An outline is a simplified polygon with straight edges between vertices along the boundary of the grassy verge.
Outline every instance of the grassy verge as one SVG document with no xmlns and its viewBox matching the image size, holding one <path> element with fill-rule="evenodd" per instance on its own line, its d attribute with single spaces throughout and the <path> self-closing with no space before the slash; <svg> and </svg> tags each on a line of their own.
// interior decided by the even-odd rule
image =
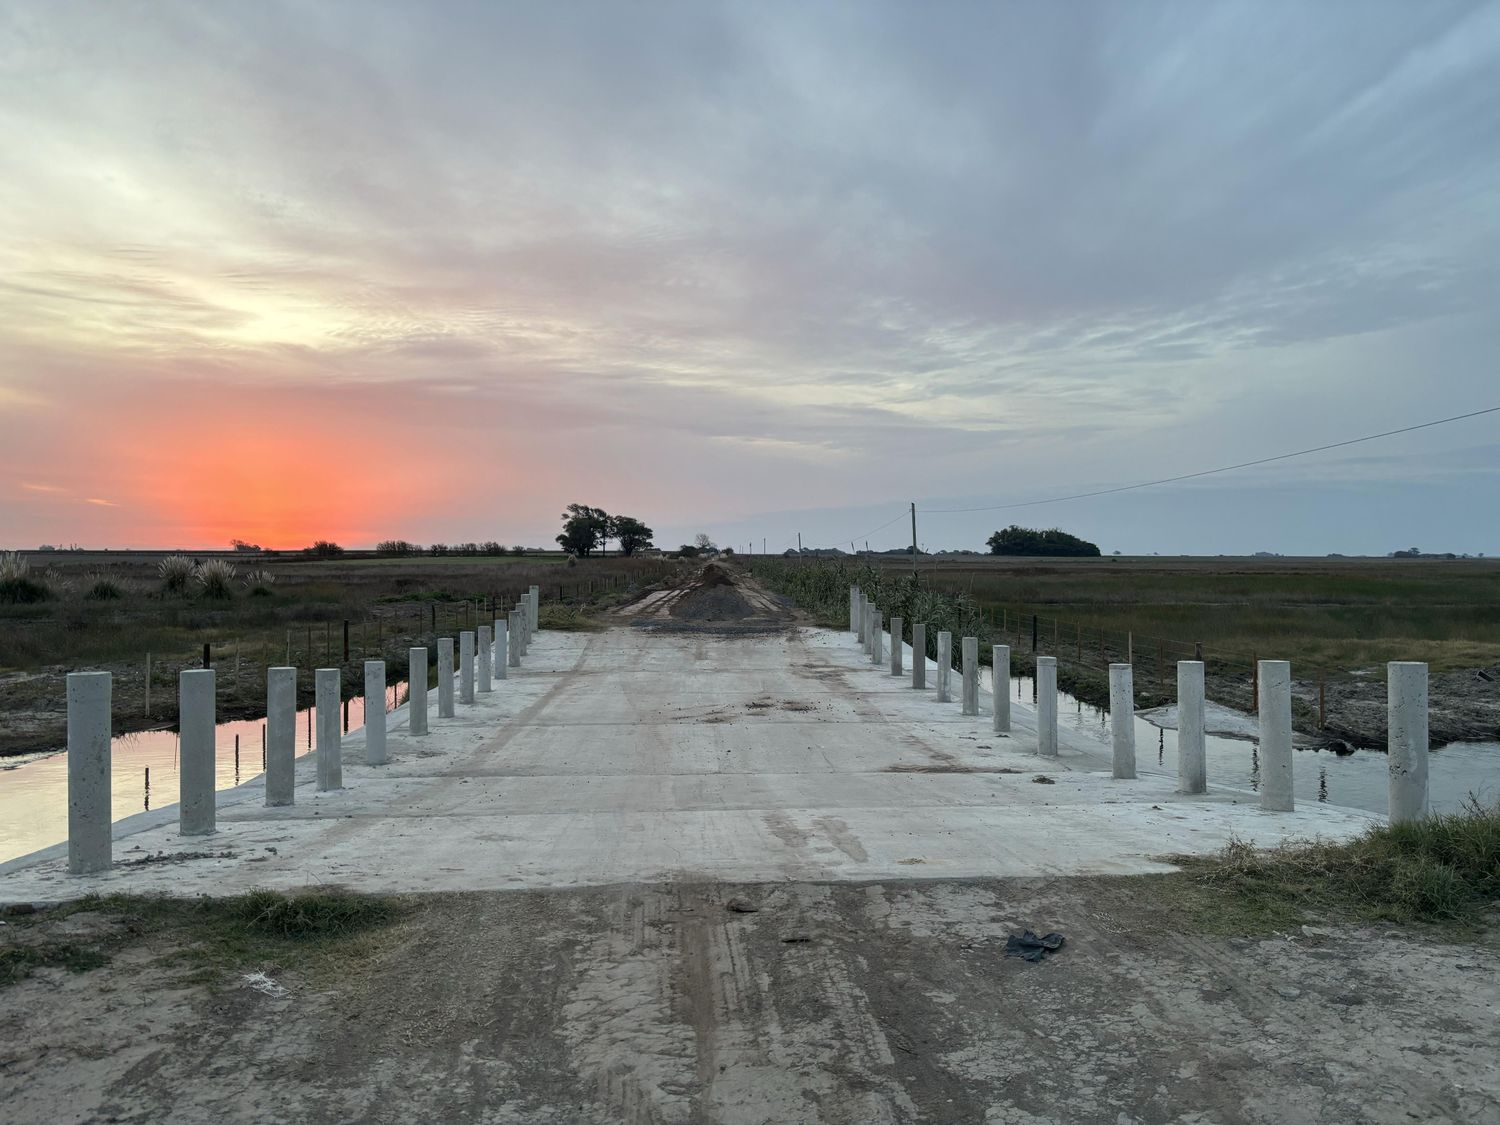
<svg viewBox="0 0 1500 1125">
<path fill-rule="evenodd" d="M 1348 843 L 1295 843 L 1264 851 L 1236 841 L 1215 856 L 1173 857 L 1183 870 L 1172 875 L 1147 877 L 1160 897 L 1192 929 L 1204 932 L 1246 934 L 1288 930 L 1313 921 L 1356 923 L 1427 923 L 1461 936 L 1493 924 L 1500 899 L 1500 807 L 1482 807 L 1476 802 L 1463 812 L 1395 826 L 1376 826 Z"/>
<path fill-rule="evenodd" d="M 43 966 L 82 972 L 106 966 L 114 954 L 131 943 L 144 942 L 161 945 L 197 979 L 211 980 L 229 969 L 293 960 L 303 969 L 334 968 L 375 948 L 368 938 L 399 919 L 408 907 L 396 898 L 323 891 L 288 894 L 267 890 L 256 890 L 236 897 L 185 899 L 160 896 L 87 896 L 60 908 L 7 918 L 6 943 L 0 947 L 0 988 L 17 982 Z M 101 915 L 111 923 L 92 935 L 59 940 L 51 934 L 57 923 L 83 913 Z"/>
</svg>

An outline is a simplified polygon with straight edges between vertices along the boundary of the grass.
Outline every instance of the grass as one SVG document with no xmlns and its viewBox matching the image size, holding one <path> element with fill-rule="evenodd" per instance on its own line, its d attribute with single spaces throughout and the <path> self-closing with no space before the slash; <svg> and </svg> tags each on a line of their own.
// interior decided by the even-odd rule
<svg viewBox="0 0 1500 1125">
<path fill-rule="evenodd" d="M 1489 922 L 1500 898 L 1500 806 L 1486 808 L 1475 801 L 1464 811 L 1393 826 L 1375 826 L 1353 841 L 1295 843 L 1264 851 L 1237 840 L 1213 857 L 1173 857 L 1183 870 L 1179 874 L 1148 877 L 1195 929 L 1221 933 L 1252 933 L 1294 929 L 1308 920 L 1360 923 L 1428 923 L 1456 933 L 1469 933 Z"/>
<path fill-rule="evenodd" d="M 234 897 L 186 899 L 161 896 L 88 896 L 59 908 L 8 920 L 21 940 L 0 951 L 0 987 L 15 983 L 42 967 L 60 967 L 77 973 L 106 966 L 115 952 L 133 941 L 146 941 L 173 948 L 171 955 L 209 979 L 225 971 L 287 958 L 305 967 L 337 955 L 339 965 L 374 948 L 365 940 L 399 920 L 410 908 L 405 902 L 391 897 L 353 894 L 337 890 L 311 891 L 292 894 L 262 889 Z M 25 933 L 83 912 L 101 913 L 120 923 L 93 939 L 26 941 Z"/>
</svg>

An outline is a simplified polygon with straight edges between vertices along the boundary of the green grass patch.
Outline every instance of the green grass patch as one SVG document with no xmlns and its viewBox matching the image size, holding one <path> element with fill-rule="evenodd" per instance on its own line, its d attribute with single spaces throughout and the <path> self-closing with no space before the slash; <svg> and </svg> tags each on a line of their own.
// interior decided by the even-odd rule
<svg viewBox="0 0 1500 1125">
<path fill-rule="evenodd" d="M 1427 923 L 1467 932 L 1484 923 L 1500 898 L 1500 807 L 1482 807 L 1475 801 L 1465 811 L 1399 825 L 1374 827 L 1346 843 L 1304 842 L 1263 850 L 1235 840 L 1215 856 L 1173 858 L 1184 869 L 1178 874 L 1150 877 L 1163 897 L 1188 917 L 1194 928 L 1221 933 L 1264 932 L 1292 928 L 1306 921 Z"/>
<path fill-rule="evenodd" d="M 539 628 L 546 630 L 567 631 L 596 631 L 606 627 L 599 619 L 591 615 L 586 608 L 576 606 L 552 604 L 543 604 L 538 615 Z"/>
<path fill-rule="evenodd" d="M 261 888 L 238 896 L 187 899 L 162 896 L 88 896 L 58 908 L 11 919 L 11 944 L 0 949 L 0 987 L 14 983 L 40 967 L 60 966 L 76 972 L 103 967 L 120 948 L 134 941 L 148 941 L 169 951 L 167 957 L 184 964 L 207 983 L 226 970 L 286 961 L 308 971 L 336 970 L 377 947 L 373 938 L 404 915 L 408 906 L 397 898 L 324 890 L 288 894 Z M 80 913 L 98 913 L 118 924 L 103 928 L 98 936 L 57 941 L 46 940 L 46 926 Z"/>
<path fill-rule="evenodd" d="M 0 989 L 29 976 L 35 969 L 55 967 L 74 972 L 83 972 L 104 966 L 109 960 L 108 955 L 101 950 L 71 942 L 46 942 L 37 944 L 0 949 Z"/>
</svg>

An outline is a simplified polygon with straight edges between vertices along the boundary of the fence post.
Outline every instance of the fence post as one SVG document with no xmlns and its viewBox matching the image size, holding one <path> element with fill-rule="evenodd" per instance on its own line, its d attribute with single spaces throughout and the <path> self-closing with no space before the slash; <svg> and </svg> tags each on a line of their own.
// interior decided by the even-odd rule
<svg viewBox="0 0 1500 1125">
<path fill-rule="evenodd" d="M 408 730 L 413 737 L 429 734 L 428 717 L 428 650 L 424 647 L 411 647 L 408 653 Z"/>
<path fill-rule="evenodd" d="M 507 650 L 508 634 L 507 621 L 502 618 L 496 617 L 493 626 L 494 656 L 492 664 L 493 680 L 507 680 L 508 654 Z"/>
<path fill-rule="evenodd" d="M 1264 811 L 1294 811 L 1290 663 L 1285 661 L 1259 661 L 1258 678 L 1263 690 L 1258 707 L 1261 784 L 1261 806 Z"/>
<path fill-rule="evenodd" d="M 476 638 L 473 631 L 465 630 L 460 633 L 460 703 L 471 704 L 475 702 L 475 666 Z"/>
<path fill-rule="evenodd" d="M 317 732 L 316 757 L 317 787 L 321 792 L 342 788 L 341 734 L 340 715 L 341 671 L 337 668 L 321 668 L 315 670 L 315 701 Z"/>
<path fill-rule="evenodd" d="M 896 615 L 891 618 L 890 627 L 891 650 L 890 657 L 890 675 L 898 677 L 903 674 L 903 651 L 904 621 L 902 616 Z"/>
<path fill-rule="evenodd" d="M 1055 758 L 1059 756 L 1058 738 L 1057 693 L 1057 660 L 1055 656 L 1038 656 L 1036 660 L 1038 755 Z"/>
<path fill-rule="evenodd" d="M 951 642 L 952 636 L 950 631 L 944 630 L 938 632 L 937 643 L 937 674 L 936 697 L 939 703 L 951 702 L 951 693 L 950 688 L 952 664 Z"/>
<path fill-rule="evenodd" d="M 962 669 L 961 692 L 961 712 L 965 715 L 978 715 L 978 637 L 966 636 L 961 639 L 961 661 Z"/>
<path fill-rule="evenodd" d="M 452 637 L 441 637 L 437 643 L 438 677 L 438 718 L 450 718 L 454 716 L 454 670 L 453 665 L 454 645 Z"/>
<path fill-rule="evenodd" d="M 292 667 L 274 667 L 267 670 L 267 719 L 264 731 L 265 745 L 266 805 L 272 807 L 295 804 L 295 741 L 297 669 Z"/>
<path fill-rule="evenodd" d="M 1130 664 L 1113 663 L 1108 666 L 1110 699 L 1110 720 L 1112 740 L 1112 774 L 1115 779 L 1132 779 L 1136 778 L 1133 688 L 1133 670 Z"/>
<path fill-rule="evenodd" d="M 913 649 L 912 668 L 912 689 L 925 689 L 926 683 L 926 623 L 912 623 L 912 645 Z"/>
<path fill-rule="evenodd" d="M 365 696 L 365 762 L 369 765 L 381 765 L 387 762 L 385 693 L 386 685 L 385 661 L 381 660 L 367 660 L 364 664 Z"/>
<path fill-rule="evenodd" d="M 1428 664 L 1419 662 L 1389 662 L 1388 667 L 1388 819 L 1393 824 L 1426 818 L 1428 811 L 1429 696 Z"/>
<path fill-rule="evenodd" d="M 350 633 L 349 622 L 346 618 L 343 622 L 343 653 L 342 662 L 347 663 L 350 659 Z"/>
<path fill-rule="evenodd" d="M 183 835 L 206 835 L 215 831 L 215 673 L 212 669 L 182 670 L 179 677 L 180 799 L 179 831 Z"/>
<path fill-rule="evenodd" d="M 1031 644 L 1031 650 L 1034 655 L 1038 649 L 1039 628 L 1037 615 L 1033 612 Z"/>
<path fill-rule="evenodd" d="M 107 672 L 79 672 L 66 675 L 68 812 L 68 873 L 85 874 L 109 869 L 112 862 L 112 793 L 111 768 L 112 674 Z"/>
<path fill-rule="evenodd" d="M 883 627 L 882 612 L 877 609 L 873 612 L 871 630 L 870 659 L 872 664 L 878 665 L 882 663 L 884 658 L 883 643 Z"/>
<path fill-rule="evenodd" d="M 992 658 L 993 732 L 997 734 L 1009 733 L 1011 724 L 1009 691 L 1010 687 L 1010 646 L 1002 644 L 992 646 Z"/>
<path fill-rule="evenodd" d="M 477 690 L 481 693 L 492 693 L 492 651 L 493 637 L 492 626 L 487 624 L 478 626 L 476 642 L 478 649 L 477 655 L 478 665 L 478 679 Z"/>
<path fill-rule="evenodd" d="M 1204 707 L 1205 699 L 1204 665 L 1198 661 L 1178 661 L 1178 754 L 1179 792 L 1186 794 L 1201 794 L 1206 792 L 1206 759 Z"/>
</svg>

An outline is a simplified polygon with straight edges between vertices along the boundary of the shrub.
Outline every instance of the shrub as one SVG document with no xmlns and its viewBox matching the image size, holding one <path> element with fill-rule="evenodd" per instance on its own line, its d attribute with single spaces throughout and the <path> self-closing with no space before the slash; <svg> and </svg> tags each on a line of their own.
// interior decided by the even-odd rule
<svg viewBox="0 0 1500 1125">
<path fill-rule="evenodd" d="M 95 601 L 114 600 L 122 598 L 123 592 L 118 582 L 114 579 L 106 575 L 97 573 L 87 577 L 88 587 L 84 595 L 86 599 Z"/>
<path fill-rule="evenodd" d="M 275 578 L 273 574 L 261 568 L 255 568 L 248 571 L 243 578 L 243 584 L 252 596 L 267 596 L 271 594 L 270 586 L 274 584 Z"/>
<path fill-rule="evenodd" d="M 183 595 L 187 593 L 194 574 L 194 566 L 191 559 L 182 555 L 173 555 L 162 560 L 158 567 L 158 573 L 164 593 L 172 595 Z"/>
<path fill-rule="evenodd" d="M 217 599 L 229 599 L 232 595 L 236 568 L 226 560 L 220 559 L 210 559 L 201 564 L 192 574 L 202 596 Z"/>
<path fill-rule="evenodd" d="M 345 553 L 344 548 L 335 542 L 327 540 L 318 540 L 313 544 L 302 549 L 301 554 L 305 557 L 321 559 L 331 559 L 340 557 Z"/>
<path fill-rule="evenodd" d="M 17 552 L 0 553 L 0 604 L 28 604 L 49 600 L 52 596 L 52 591 L 47 582 L 30 574 L 29 562 Z"/>
</svg>

